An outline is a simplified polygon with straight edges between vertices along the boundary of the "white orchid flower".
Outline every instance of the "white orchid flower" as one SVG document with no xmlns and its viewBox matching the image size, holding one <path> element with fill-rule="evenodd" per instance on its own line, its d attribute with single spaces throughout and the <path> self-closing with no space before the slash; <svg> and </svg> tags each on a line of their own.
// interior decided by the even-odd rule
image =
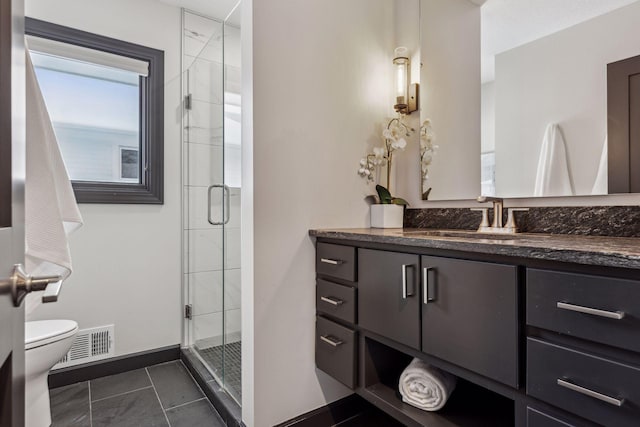
<svg viewBox="0 0 640 427">
<path fill-rule="evenodd" d="M 407 144 L 406 140 L 403 138 L 401 138 L 393 142 L 392 143 L 392 147 L 397 150 L 404 150 Z"/>
<path fill-rule="evenodd" d="M 373 154 L 378 158 L 384 158 L 385 153 L 385 149 L 381 147 L 374 147 L 373 150 Z"/>
</svg>

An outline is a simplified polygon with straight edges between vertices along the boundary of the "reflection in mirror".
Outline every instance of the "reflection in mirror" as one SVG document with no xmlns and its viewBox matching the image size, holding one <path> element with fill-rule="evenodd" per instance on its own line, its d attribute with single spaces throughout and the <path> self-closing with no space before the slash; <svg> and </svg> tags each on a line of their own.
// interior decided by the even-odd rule
<svg viewBox="0 0 640 427">
<path fill-rule="evenodd" d="M 640 131 L 640 79 L 640 47 L 637 43 L 640 32 L 640 2 L 635 0 L 421 0 L 421 120 L 430 119 L 438 148 L 423 184 L 422 193 L 431 189 L 429 200 L 471 199 L 480 194 L 507 197 L 540 197 L 640 192 L 640 159 Z M 481 33 L 481 56 L 475 51 Z M 481 126 L 476 127 L 475 116 L 481 116 Z M 482 95 L 474 98 L 476 88 Z"/>
<path fill-rule="evenodd" d="M 430 141 L 421 140 L 421 158 L 431 160 L 426 164 L 422 163 L 422 168 L 427 170 L 422 180 L 422 200 L 472 199 L 479 195 L 480 157 L 480 8 L 468 0 L 421 0 L 420 6 L 421 50 L 422 66 L 420 76 L 420 107 L 421 123 L 429 120 L 430 130 L 421 129 L 421 134 L 427 133 L 431 135 Z M 436 152 L 425 152 L 433 145 L 437 146 Z"/>
<path fill-rule="evenodd" d="M 640 54 L 637 40 L 640 35 L 640 3 L 634 0 L 603 0 L 597 1 L 575 0 L 541 0 L 534 2 L 523 0 L 488 0 L 482 7 L 482 194 L 506 197 L 537 197 L 606 194 L 610 192 L 630 192 L 630 185 L 611 187 L 611 175 L 627 169 L 623 181 L 629 179 L 629 140 L 607 139 L 607 103 L 612 97 L 606 86 L 616 83 L 607 72 L 608 65 Z M 627 146 L 627 155 L 621 155 L 607 173 L 609 154 Z M 629 80 L 625 74 L 617 79 Z"/>
</svg>

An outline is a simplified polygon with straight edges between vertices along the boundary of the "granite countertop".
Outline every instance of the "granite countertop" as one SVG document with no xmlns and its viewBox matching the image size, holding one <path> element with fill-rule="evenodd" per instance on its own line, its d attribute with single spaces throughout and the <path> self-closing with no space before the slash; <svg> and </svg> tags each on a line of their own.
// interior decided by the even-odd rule
<svg viewBox="0 0 640 427">
<path fill-rule="evenodd" d="M 352 241 L 391 244 L 407 246 L 481 253 L 601 266 L 640 269 L 640 238 L 570 235 L 531 233 L 521 233 L 514 235 L 486 235 L 481 238 L 473 237 L 476 233 L 472 231 L 407 228 L 403 229 L 367 229 L 330 229 L 310 230 L 309 234 L 314 237 L 337 239 Z"/>
</svg>

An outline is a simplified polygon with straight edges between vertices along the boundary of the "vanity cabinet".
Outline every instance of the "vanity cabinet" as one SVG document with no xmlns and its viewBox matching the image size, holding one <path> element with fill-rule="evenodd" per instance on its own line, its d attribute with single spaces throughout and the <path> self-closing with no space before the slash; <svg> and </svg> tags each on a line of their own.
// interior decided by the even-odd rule
<svg viewBox="0 0 640 427">
<path fill-rule="evenodd" d="M 316 366 L 408 426 L 490 426 L 545 427 L 640 426 L 640 273 L 617 268 L 598 269 L 560 262 L 531 262 L 527 259 L 460 251 L 456 252 L 396 244 L 386 245 L 378 242 L 320 239 L 317 244 L 316 343 Z M 425 412 L 403 403 L 398 393 L 398 381 L 404 369 L 415 356 L 458 377 L 458 386 L 443 411 Z"/>
<path fill-rule="evenodd" d="M 423 256 L 421 260 L 422 272 L 422 351 L 511 386 L 518 387 L 518 287 L 517 266 L 429 256 Z"/>
</svg>

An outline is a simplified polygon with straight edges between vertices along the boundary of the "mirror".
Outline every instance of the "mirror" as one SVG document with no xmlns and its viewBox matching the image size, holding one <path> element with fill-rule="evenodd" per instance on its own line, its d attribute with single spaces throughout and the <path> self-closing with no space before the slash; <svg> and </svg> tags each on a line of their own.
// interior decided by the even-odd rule
<svg viewBox="0 0 640 427">
<path fill-rule="evenodd" d="M 428 200 L 470 199 L 482 194 L 503 197 L 543 197 L 640 192 L 640 176 L 635 176 L 640 164 L 640 113 L 640 76 L 640 48 L 636 41 L 640 33 L 640 2 L 636 0 L 441 0 L 421 0 L 421 122 L 430 118 L 436 149 L 421 193 L 429 193 Z"/>
</svg>

